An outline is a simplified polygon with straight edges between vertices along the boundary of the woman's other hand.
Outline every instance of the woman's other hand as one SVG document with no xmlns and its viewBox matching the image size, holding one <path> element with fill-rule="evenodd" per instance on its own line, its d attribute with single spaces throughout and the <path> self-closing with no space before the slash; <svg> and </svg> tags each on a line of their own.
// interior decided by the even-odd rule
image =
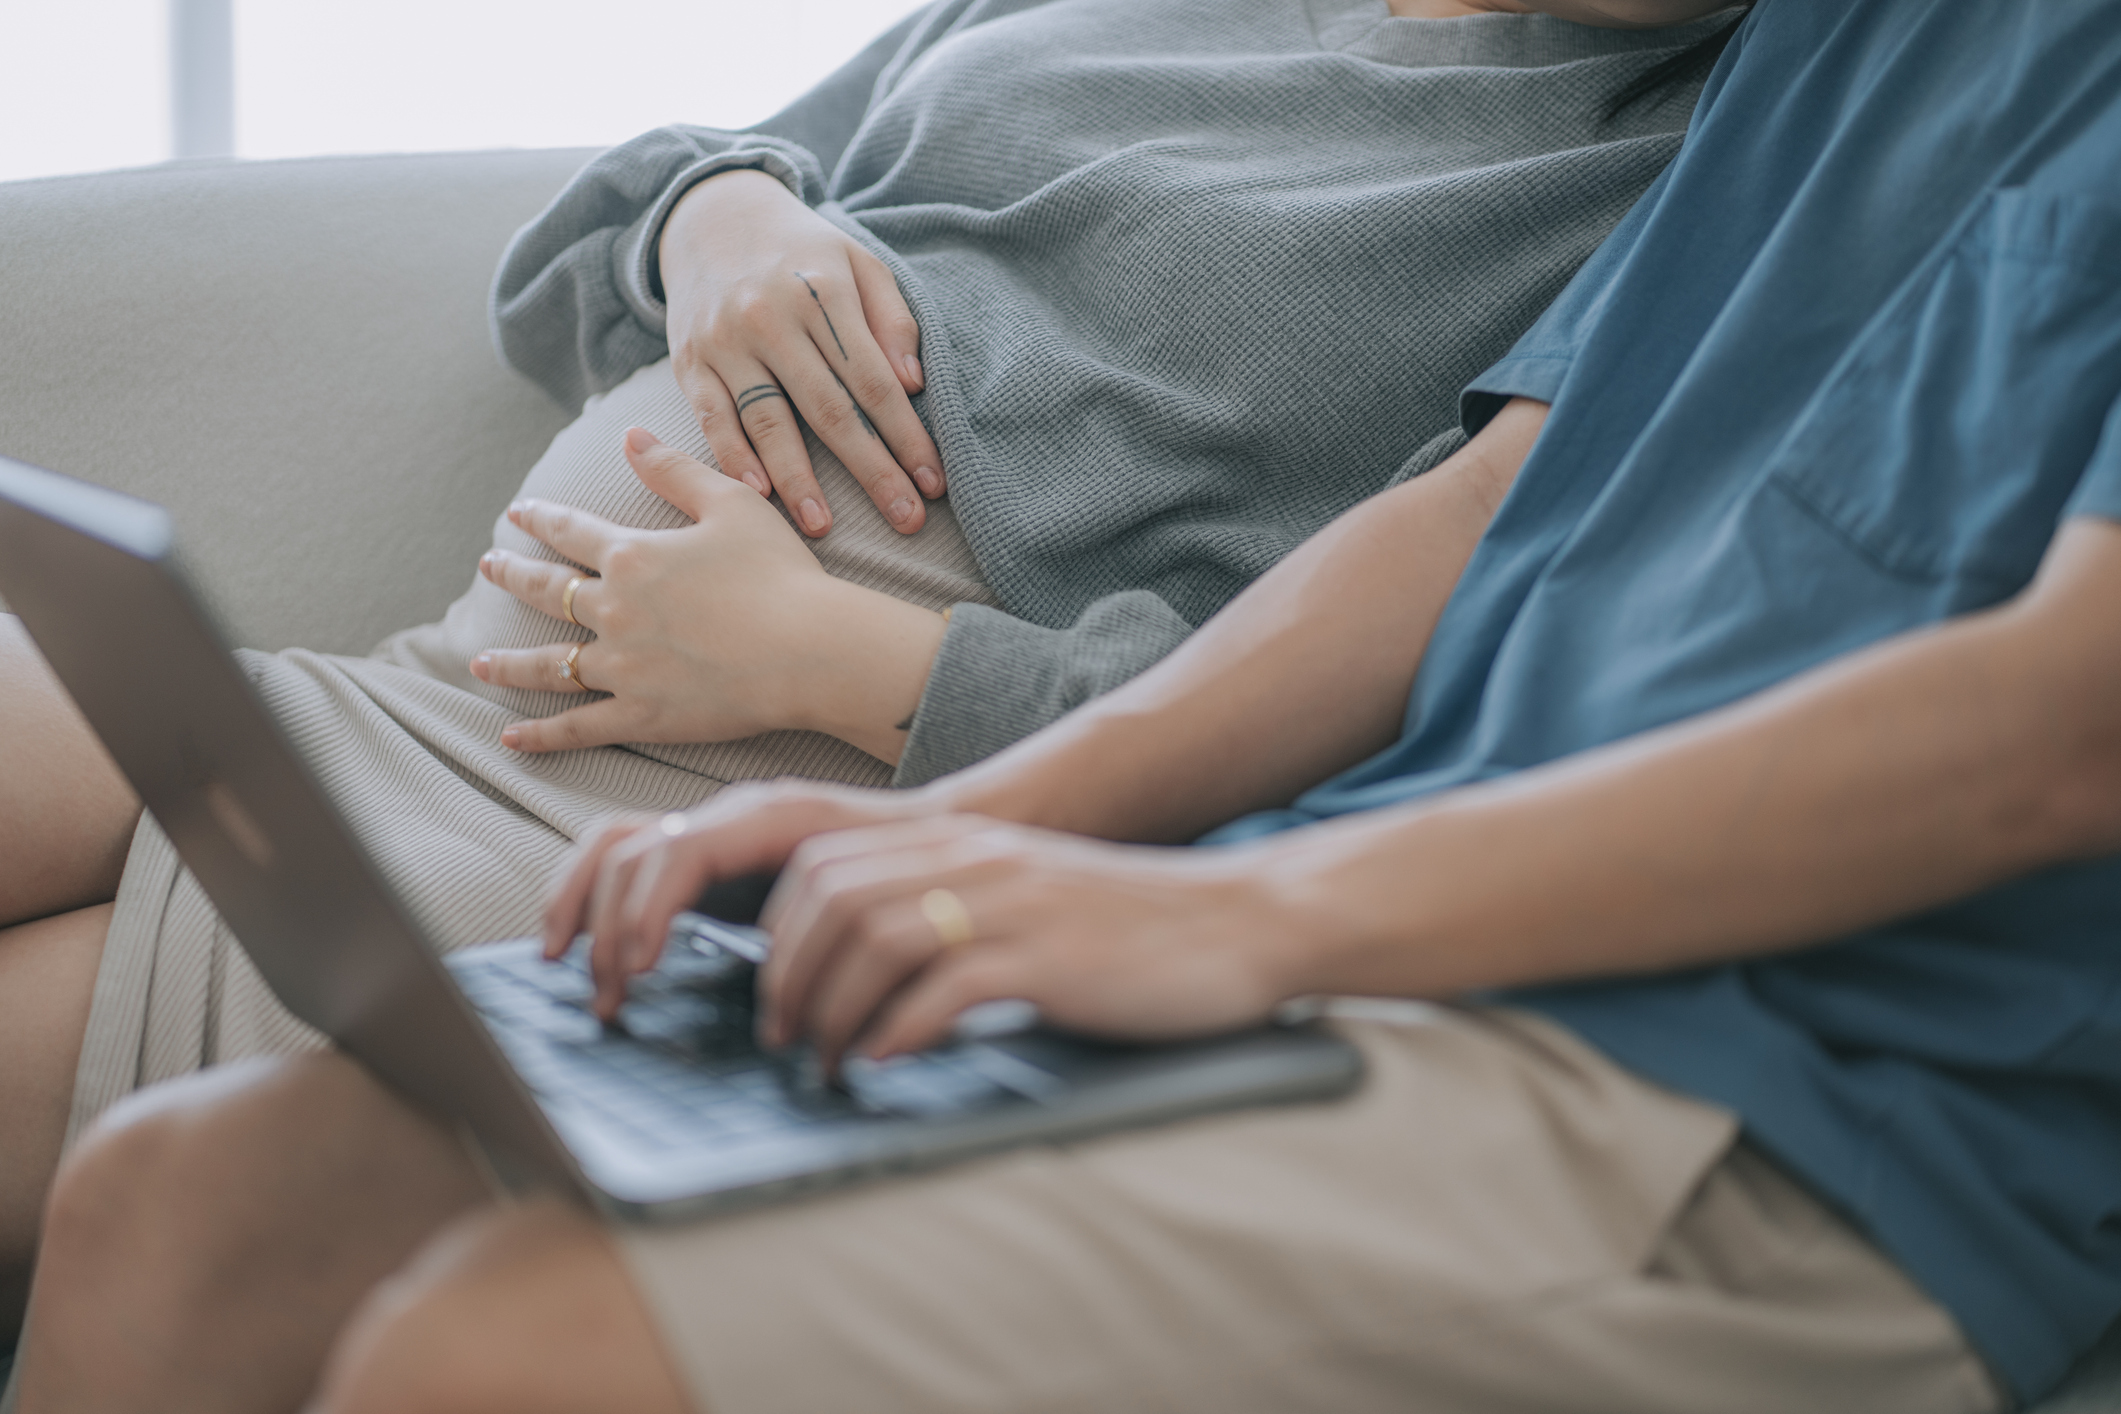
<svg viewBox="0 0 2121 1414">
<path fill-rule="evenodd" d="M 496 550 L 481 558 L 481 573 L 530 607 L 559 621 L 567 613 L 567 584 L 580 577 L 571 605 L 574 620 L 597 635 L 593 642 L 478 654 L 470 670 L 484 682 L 530 690 L 609 693 L 608 698 L 505 729 L 503 744 L 526 753 L 573 749 L 623 742 L 704 742 L 736 739 L 779 728 L 827 731 L 885 760 L 895 760 L 945 629 L 941 616 L 829 577 L 775 509 L 751 490 L 635 428 L 626 433 L 625 456 L 646 487 L 697 521 L 690 527 L 654 532 L 618 526 L 582 511 L 546 502 L 519 501 L 507 512 L 513 523 L 585 570 Z"/>
<path fill-rule="evenodd" d="M 1201 850 L 1120 845 L 968 815 L 938 815 L 818 834 L 795 848 L 762 917 L 774 944 L 760 979 L 763 1041 L 770 1046 L 812 1040 L 829 1069 L 852 1049 L 876 1060 L 941 1043 L 967 1008 L 995 1000 L 1028 1001 L 1050 1023 L 1070 1030 L 1129 1039 L 1163 1039 L 1211 1033 L 1262 1020 L 1287 996 L 1304 924 L 1276 901 L 1246 849 Z"/>
<path fill-rule="evenodd" d="M 908 399 L 925 385 L 918 357 L 919 328 L 887 267 L 763 172 L 726 172 L 698 184 L 678 202 L 666 223 L 658 249 L 674 369 L 723 471 L 765 494 L 769 480 L 806 534 L 821 536 L 829 529 L 832 516 L 812 471 L 796 416 L 800 415 L 861 483 L 894 528 L 909 534 L 924 525 L 922 498 L 944 494 L 940 454 Z"/>
</svg>

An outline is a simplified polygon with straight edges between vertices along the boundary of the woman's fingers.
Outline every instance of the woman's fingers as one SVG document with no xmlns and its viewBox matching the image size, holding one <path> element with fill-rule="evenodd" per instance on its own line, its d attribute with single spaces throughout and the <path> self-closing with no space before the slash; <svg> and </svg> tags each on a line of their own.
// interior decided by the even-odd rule
<svg viewBox="0 0 2121 1414">
<path fill-rule="evenodd" d="M 831 526 L 831 511 L 813 473 L 809 452 L 802 438 L 797 408 L 783 386 L 783 381 L 756 360 L 740 359 L 720 370 L 733 395 L 740 426 L 761 459 L 776 491 L 803 532 L 814 537 L 825 535 Z"/>
<path fill-rule="evenodd" d="M 479 563 L 480 574 L 534 610 L 559 621 L 567 621 L 570 609 L 574 623 L 594 628 L 594 604 L 602 589 L 599 579 L 570 565 L 537 560 L 496 548 L 483 555 Z M 582 581 L 569 602 L 567 586 L 579 577 Z"/>
<path fill-rule="evenodd" d="M 599 690 L 594 686 L 593 667 L 596 644 L 569 642 L 522 650 L 488 650 L 477 655 L 470 664 L 471 674 L 490 685 L 537 691 L 580 693 Z"/>
<path fill-rule="evenodd" d="M 896 528 L 910 534 L 926 521 L 921 497 L 943 493 L 940 454 L 907 399 L 924 385 L 917 324 L 885 265 L 767 174 L 741 171 L 720 174 L 697 185 L 674 207 L 657 246 L 668 305 L 667 331 L 675 369 L 725 472 L 745 477 L 755 457 L 803 531 L 818 536 L 830 528 L 832 514 L 799 452 L 798 415 L 841 460 Z"/>
<path fill-rule="evenodd" d="M 920 328 L 889 269 L 865 251 L 856 251 L 850 258 L 851 272 L 870 333 L 892 367 L 904 391 L 910 395 L 924 390 L 925 375 L 919 359 Z"/>
<path fill-rule="evenodd" d="M 717 498 L 739 493 L 729 481 L 711 468 L 661 441 L 645 428 L 633 427 L 626 432 L 621 447 L 630 467 L 649 490 L 696 521 L 706 520 L 714 511 Z"/>
<path fill-rule="evenodd" d="M 627 533 L 611 523 L 578 508 L 532 499 L 521 499 L 510 504 L 507 513 L 510 522 L 568 559 L 593 570 L 601 568 L 610 548 Z"/>
<path fill-rule="evenodd" d="M 745 483 L 763 497 L 773 493 L 772 481 L 748 439 L 729 391 L 712 368 L 696 358 L 673 359 L 675 377 L 693 409 L 721 473 Z"/>
<path fill-rule="evenodd" d="M 620 699 L 608 698 L 549 717 L 518 722 L 504 729 L 501 738 L 503 746 L 529 755 L 607 745 L 639 739 L 639 728 L 632 709 Z"/>
<path fill-rule="evenodd" d="M 913 409 L 898 372 L 870 332 L 865 307 L 851 272 L 791 271 L 811 305 L 806 329 L 832 383 L 797 385 L 805 418 L 866 490 L 894 527 L 908 534 L 925 522 L 918 496 L 941 495 L 940 455 Z"/>
</svg>

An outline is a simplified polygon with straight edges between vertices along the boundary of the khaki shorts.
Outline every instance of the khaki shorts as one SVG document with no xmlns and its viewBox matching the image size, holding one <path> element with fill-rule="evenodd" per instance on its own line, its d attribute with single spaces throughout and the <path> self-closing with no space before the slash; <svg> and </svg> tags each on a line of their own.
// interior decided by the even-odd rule
<svg viewBox="0 0 2121 1414">
<path fill-rule="evenodd" d="M 1364 1086 L 1345 1101 L 1245 1111 L 1071 1145 L 1028 1148 L 982 1162 L 685 1227 L 628 1230 L 620 1244 L 699 1407 L 714 1414 L 1213 1411 L 1217 1414 L 1445 1411 L 1971 1414 L 2007 1406 L 1950 1318 L 1820 1203 L 1738 1138 L 1731 1115 L 1640 1081 L 1551 1023 L 1504 1010 L 1367 1007 L 1338 1021 L 1369 1062 Z"/>
</svg>

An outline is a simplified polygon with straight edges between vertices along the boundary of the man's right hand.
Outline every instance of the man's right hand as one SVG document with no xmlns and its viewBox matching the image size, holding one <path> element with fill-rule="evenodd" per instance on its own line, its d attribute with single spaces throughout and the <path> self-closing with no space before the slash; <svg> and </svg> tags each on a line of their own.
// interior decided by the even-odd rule
<svg viewBox="0 0 2121 1414">
<path fill-rule="evenodd" d="M 804 532 L 819 537 L 831 527 L 831 513 L 815 478 L 798 422 L 798 413 L 867 490 L 888 521 L 903 534 L 918 530 L 926 521 L 922 498 L 944 493 L 940 454 L 908 399 L 924 386 L 917 324 L 888 268 L 764 172 L 741 170 L 719 174 L 693 187 L 675 206 L 660 238 L 659 257 L 675 376 L 692 404 L 721 469 L 765 494 L 776 489 Z"/>
</svg>

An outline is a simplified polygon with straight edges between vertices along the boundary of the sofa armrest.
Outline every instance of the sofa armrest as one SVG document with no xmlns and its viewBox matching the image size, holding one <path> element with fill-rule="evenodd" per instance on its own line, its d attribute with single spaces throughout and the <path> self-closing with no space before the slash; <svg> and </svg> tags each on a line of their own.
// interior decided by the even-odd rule
<svg viewBox="0 0 2121 1414">
<path fill-rule="evenodd" d="M 570 414 L 500 365 L 489 345 L 484 297 L 502 246 L 593 153 L 548 151 L 183 164 L 0 186 L 0 453 L 153 499 L 174 511 L 183 558 L 235 642 L 361 653 L 389 631 L 434 617 L 466 586 L 504 500 Z"/>
</svg>

